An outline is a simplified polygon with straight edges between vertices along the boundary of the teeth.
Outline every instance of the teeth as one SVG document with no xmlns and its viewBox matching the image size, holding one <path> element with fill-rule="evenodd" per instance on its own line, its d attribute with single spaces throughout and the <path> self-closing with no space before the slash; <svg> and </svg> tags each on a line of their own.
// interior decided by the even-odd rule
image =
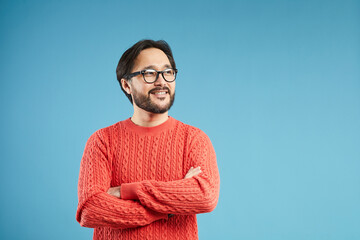
<svg viewBox="0 0 360 240">
<path fill-rule="evenodd" d="M 166 94 L 166 92 L 157 92 L 154 94 L 160 94 L 158 95 Z"/>
</svg>

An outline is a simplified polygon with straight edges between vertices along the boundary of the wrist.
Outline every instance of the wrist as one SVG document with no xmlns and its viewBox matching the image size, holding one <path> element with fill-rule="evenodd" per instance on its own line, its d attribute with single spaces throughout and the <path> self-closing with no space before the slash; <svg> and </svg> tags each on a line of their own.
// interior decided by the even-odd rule
<svg viewBox="0 0 360 240">
<path fill-rule="evenodd" d="M 136 182 L 134 183 L 125 183 L 121 185 L 120 192 L 121 199 L 128 200 L 137 200 L 139 199 L 137 193 L 137 191 L 140 187 L 140 183 Z"/>
</svg>

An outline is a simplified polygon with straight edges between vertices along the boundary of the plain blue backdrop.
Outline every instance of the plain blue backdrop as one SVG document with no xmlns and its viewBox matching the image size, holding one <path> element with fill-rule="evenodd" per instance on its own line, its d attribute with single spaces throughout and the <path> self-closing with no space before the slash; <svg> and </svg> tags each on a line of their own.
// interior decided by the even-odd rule
<svg viewBox="0 0 360 240">
<path fill-rule="evenodd" d="M 199 239 L 235 239 L 258 240 L 287 239 L 360 239 L 360 1 L 337 0 L 321 1 L 312 0 L 236 1 L 117 1 L 113 0 L 93 1 L 57 1 L 1 0 L 0 9 L 1 162 L 0 169 L 0 239 L 92 239 L 92 229 L 83 228 L 74 220 L 77 204 L 77 185 L 80 162 L 86 141 L 93 131 L 132 116 L 132 107 L 118 85 L 115 72 L 117 63 L 122 53 L 138 40 L 146 38 L 166 40 L 172 47 L 179 72 L 177 80 L 176 99 L 170 115 L 184 122 L 200 128 L 208 134 L 216 150 L 221 179 L 221 191 L 217 208 L 211 213 L 198 215 Z"/>
</svg>

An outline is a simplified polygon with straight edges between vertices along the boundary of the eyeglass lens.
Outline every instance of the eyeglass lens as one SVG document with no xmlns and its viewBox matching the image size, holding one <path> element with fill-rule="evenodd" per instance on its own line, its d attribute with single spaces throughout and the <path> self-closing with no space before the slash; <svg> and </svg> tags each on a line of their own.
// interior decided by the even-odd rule
<svg viewBox="0 0 360 240">
<path fill-rule="evenodd" d="M 173 69 L 167 69 L 163 71 L 159 72 L 156 71 L 151 69 L 150 69 L 143 71 L 144 80 L 149 83 L 155 82 L 158 78 L 159 74 L 161 73 L 163 78 L 167 81 L 170 82 L 174 81 L 176 77 L 176 71 Z"/>
</svg>

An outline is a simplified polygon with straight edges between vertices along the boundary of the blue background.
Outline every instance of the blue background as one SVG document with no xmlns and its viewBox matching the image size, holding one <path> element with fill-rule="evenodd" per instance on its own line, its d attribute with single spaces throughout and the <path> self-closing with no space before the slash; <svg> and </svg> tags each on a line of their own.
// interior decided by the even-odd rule
<svg viewBox="0 0 360 240">
<path fill-rule="evenodd" d="M 80 227 L 75 218 L 77 203 L 77 185 L 80 162 L 87 138 L 96 130 L 132 116 L 132 108 L 116 81 L 115 69 L 121 54 L 136 41 L 146 38 L 165 39 L 172 47 L 179 71 L 177 82 L 177 97 L 170 115 L 186 123 L 199 127 L 209 135 L 216 150 L 221 178 L 221 191 L 218 205 L 214 212 L 198 216 L 200 239 L 241 239 L 254 240 L 289 239 L 360 239 L 360 5 L 360 1 L 289 1 L 139 1 L 46 1 L 0 1 L 0 58 L 1 94 L 0 239 L 92 239 L 92 230 Z"/>
</svg>

